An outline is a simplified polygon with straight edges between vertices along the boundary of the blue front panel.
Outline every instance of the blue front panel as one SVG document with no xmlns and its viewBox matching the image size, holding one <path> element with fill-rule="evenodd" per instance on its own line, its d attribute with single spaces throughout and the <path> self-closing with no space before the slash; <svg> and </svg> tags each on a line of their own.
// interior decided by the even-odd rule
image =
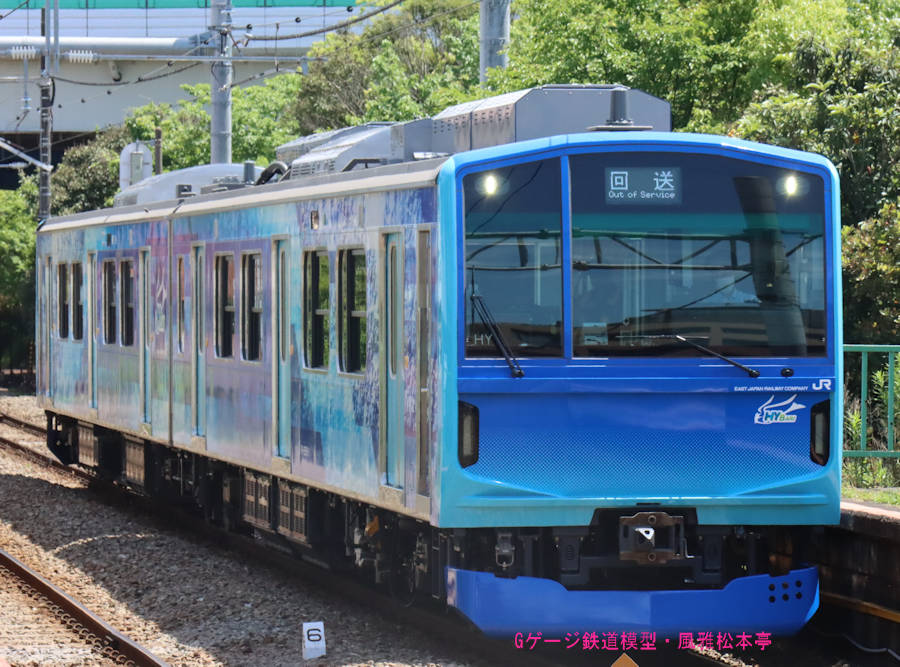
<svg viewBox="0 0 900 667">
<path fill-rule="evenodd" d="M 457 422 L 447 418 L 442 433 L 444 469 L 441 492 L 440 525 L 447 527 L 508 526 L 586 526 L 599 507 L 633 507 L 639 503 L 696 508 L 699 524 L 801 525 L 838 522 L 840 497 L 841 349 L 838 188 L 835 169 L 821 157 L 718 137 L 642 133 L 629 136 L 602 134 L 551 138 L 480 150 L 450 158 L 441 171 L 441 251 L 457 258 L 443 262 L 442 300 L 457 306 L 443 315 L 442 349 L 448 356 L 448 389 L 442 397 L 445 414 L 454 415 L 460 400 L 479 408 L 479 457 L 475 464 L 462 469 L 457 456 Z M 462 198 L 463 175 L 524 161 L 549 163 L 562 158 L 562 192 L 569 192 L 570 173 L 566 156 L 607 151 L 665 151 L 733 158 L 816 175 L 824 184 L 824 235 L 819 256 L 824 275 L 824 318 L 815 324 L 826 344 L 807 356 L 740 357 L 738 361 L 760 372 L 758 378 L 702 352 L 679 358 L 633 354 L 592 358 L 574 355 L 571 311 L 577 295 L 567 270 L 562 272 L 562 305 L 552 317 L 533 323 L 552 333 L 555 320 L 563 326 L 561 350 L 543 358 L 519 352 L 525 378 L 514 378 L 502 356 L 490 347 L 476 359 L 463 355 L 468 286 L 460 284 L 466 261 Z M 572 263 L 572 211 L 564 205 L 561 215 L 561 256 L 533 259 L 543 240 L 553 239 L 554 218 L 545 215 L 537 226 L 550 231 L 503 241 L 518 249 L 522 269 L 549 273 L 555 262 Z M 824 466 L 814 462 L 810 454 L 812 406 L 830 400 L 830 458 Z M 623 207 L 612 225 L 624 225 L 629 209 Z M 501 297 L 493 293 L 494 308 L 503 308 Z M 473 229 L 484 234 L 480 218 Z M 492 268 L 480 259 L 483 272 Z"/>
<path fill-rule="evenodd" d="M 594 632 L 655 632 L 662 638 L 689 632 L 738 633 L 769 633 L 774 636 L 795 634 L 808 622 L 819 606 L 818 576 L 815 567 L 795 570 L 783 576 L 756 575 L 734 579 L 721 590 L 613 591 L 569 591 L 555 581 L 530 577 L 502 578 L 489 573 L 447 568 L 448 604 L 457 608 L 485 633 L 498 638 L 510 638 L 517 633 L 541 633 L 543 638 L 561 638 L 568 634 Z"/>
<path fill-rule="evenodd" d="M 484 378 L 461 380 L 459 398 L 479 408 L 479 458 L 475 464 L 460 471 L 455 519 L 466 525 L 508 525 L 551 524 L 587 525 L 597 507 L 631 506 L 647 502 L 696 507 L 700 523 L 823 523 L 837 521 L 839 456 L 824 468 L 809 458 L 810 407 L 829 398 L 830 392 L 811 390 L 820 377 L 765 384 L 772 391 L 734 391 L 747 385 L 743 379 L 694 382 L 664 379 L 600 381 L 527 377 L 517 381 Z"/>
<path fill-rule="evenodd" d="M 818 475 L 822 468 L 809 458 L 808 419 L 786 424 L 753 425 L 759 407 L 772 396 L 794 398 L 792 404 L 807 407 L 823 397 L 812 394 L 780 393 L 762 395 L 698 394 L 560 394 L 492 395 L 461 394 L 461 399 L 480 407 L 480 459 L 466 471 L 487 480 L 498 480 L 542 494 L 575 497 L 666 499 L 696 497 L 702 488 L 704 496 L 726 496 L 765 489 L 775 483 Z M 516 454 L 509 457 L 510 442 Z"/>
</svg>

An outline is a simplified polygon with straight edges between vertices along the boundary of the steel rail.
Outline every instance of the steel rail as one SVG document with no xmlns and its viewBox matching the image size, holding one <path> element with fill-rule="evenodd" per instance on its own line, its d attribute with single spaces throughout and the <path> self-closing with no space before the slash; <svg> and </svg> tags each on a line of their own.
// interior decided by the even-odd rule
<svg viewBox="0 0 900 667">
<path fill-rule="evenodd" d="M 101 640 L 104 649 L 108 648 L 117 653 L 138 667 L 168 667 L 168 664 L 155 656 L 148 650 L 111 626 L 98 616 L 83 606 L 50 582 L 5 551 L 0 548 L 0 566 L 11 572 L 32 589 L 58 607 L 95 636 Z"/>
<path fill-rule="evenodd" d="M 0 423 L 5 423 L 17 429 L 27 431 L 32 434 L 41 437 L 46 437 L 46 428 L 28 421 L 22 420 L 6 414 L 0 413 Z"/>
</svg>

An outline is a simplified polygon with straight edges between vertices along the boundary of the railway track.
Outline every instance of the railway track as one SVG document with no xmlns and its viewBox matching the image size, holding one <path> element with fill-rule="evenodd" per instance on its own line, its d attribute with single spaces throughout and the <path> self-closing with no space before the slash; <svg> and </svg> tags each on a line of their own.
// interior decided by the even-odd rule
<svg viewBox="0 0 900 667">
<path fill-rule="evenodd" d="M 412 604 L 408 601 L 400 601 L 345 574 L 324 569 L 320 565 L 298 559 L 296 555 L 280 549 L 260 534 L 242 535 L 225 531 L 192 514 L 168 506 L 163 509 L 157 502 L 128 493 L 128 502 L 181 530 L 236 552 L 246 561 L 269 566 L 304 587 L 314 587 L 327 596 L 337 596 L 352 604 L 377 610 L 379 615 L 411 631 L 460 648 L 460 653 L 468 653 L 489 664 L 516 664 L 528 666 L 599 664 L 612 664 L 622 652 L 600 649 L 586 650 L 579 645 L 567 651 L 562 643 L 538 645 L 535 650 L 487 638 L 473 630 L 453 614 L 428 604 Z M 129 492 L 113 484 L 101 481 L 86 471 L 61 464 L 51 455 L 7 437 L 0 437 L 0 445 L 26 457 L 33 462 L 88 481 L 93 489 L 112 503 L 122 500 L 121 495 Z M 662 646 L 657 654 L 634 655 L 635 661 L 642 667 L 650 665 L 676 665 L 727 664 L 711 656 L 689 651 L 676 651 Z M 45 430 L 37 425 L 0 413 L 0 422 L 30 435 L 45 438 Z"/>
<path fill-rule="evenodd" d="M 37 623 L 32 619 L 27 625 L 31 627 L 39 624 L 41 636 L 60 637 L 68 634 L 74 643 L 80 646 L 82 655 L 78 658 L 94 663 L 99 662 L 140 667 L 164 667 L 168 665 L 145 648 L 117 630 L 20 561 L 4 551 L 0 549 L 0 577 L 4 598 L 9 598 L 11 593 L 27 606 L 29 615 L 42 617 Z M 4 608 L 4 614 L 16 613 L 15 604 L 6 604 Z M 31 641 L 26 635 L 22 641 Z"/>
<path fill-rule="evenodd" d="M 0 412 L 0 423 L 4 423 L 15 428 L 39 437 L 45 437 L 46 431 L 44 427 L 17 418 Z"/>
</svg>

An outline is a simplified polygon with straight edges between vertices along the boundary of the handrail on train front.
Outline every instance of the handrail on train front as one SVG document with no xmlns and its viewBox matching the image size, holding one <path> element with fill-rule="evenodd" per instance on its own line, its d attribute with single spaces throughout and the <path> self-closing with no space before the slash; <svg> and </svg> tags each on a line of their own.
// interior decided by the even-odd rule
<svg viewBox="0 0 900 667">
<path fill-rule="evenodd" d="M 843 449 L 844 457 L 863 457 L 900 458 L 900 452 L 895 447 L 895 423 L 897 404 L 895 400 L 899 371 L 897 364 L 897 357 L 900 352 L 900 345 L 870 345 L 848 344 L 844 346 L 844 354 L 861 353 L 859 395 L 859 449 Z M 885 427 L 883 439 L 886 445 L 886 449 L 877 448 L 873 449 L 868 448 L 868 427 L 870 392 L 870 371 L 869 354 L 887 355 L 886 367 L 879 364 L 875 371 L 884 370 L 883 381 L 887 389 L 887 395 L 879 397 L 884 401 L 884 415 Z M 854 443 L 845 443 L 846 446 Z"/>
</svg>

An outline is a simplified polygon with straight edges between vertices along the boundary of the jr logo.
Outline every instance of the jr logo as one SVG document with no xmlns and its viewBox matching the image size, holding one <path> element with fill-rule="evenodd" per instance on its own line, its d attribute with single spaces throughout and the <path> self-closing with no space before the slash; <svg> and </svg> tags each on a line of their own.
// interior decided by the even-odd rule
<svg viewBox="0 0 900 667">
<path fill-rule="evenodd" d="M 832 388 L 832 381 L 829 379 L 821 379 L 816 382 L 812 384 L 812 390 L 817 391 L 830 391 Z"/>
<path fill-rule="evenodd" d="M 773 395 L 762 405 L 758 408 L 754 418 L 754 423 L 766 425 L 775 424 L 795 423 L 797 419 L 797 415 L 793 413 L 806 407 L 805 405 L 793 402 L 797 395 L 795 394 L 789 398 L 779 403 L 773 403 L 775 397 Z"/>
</svg>

